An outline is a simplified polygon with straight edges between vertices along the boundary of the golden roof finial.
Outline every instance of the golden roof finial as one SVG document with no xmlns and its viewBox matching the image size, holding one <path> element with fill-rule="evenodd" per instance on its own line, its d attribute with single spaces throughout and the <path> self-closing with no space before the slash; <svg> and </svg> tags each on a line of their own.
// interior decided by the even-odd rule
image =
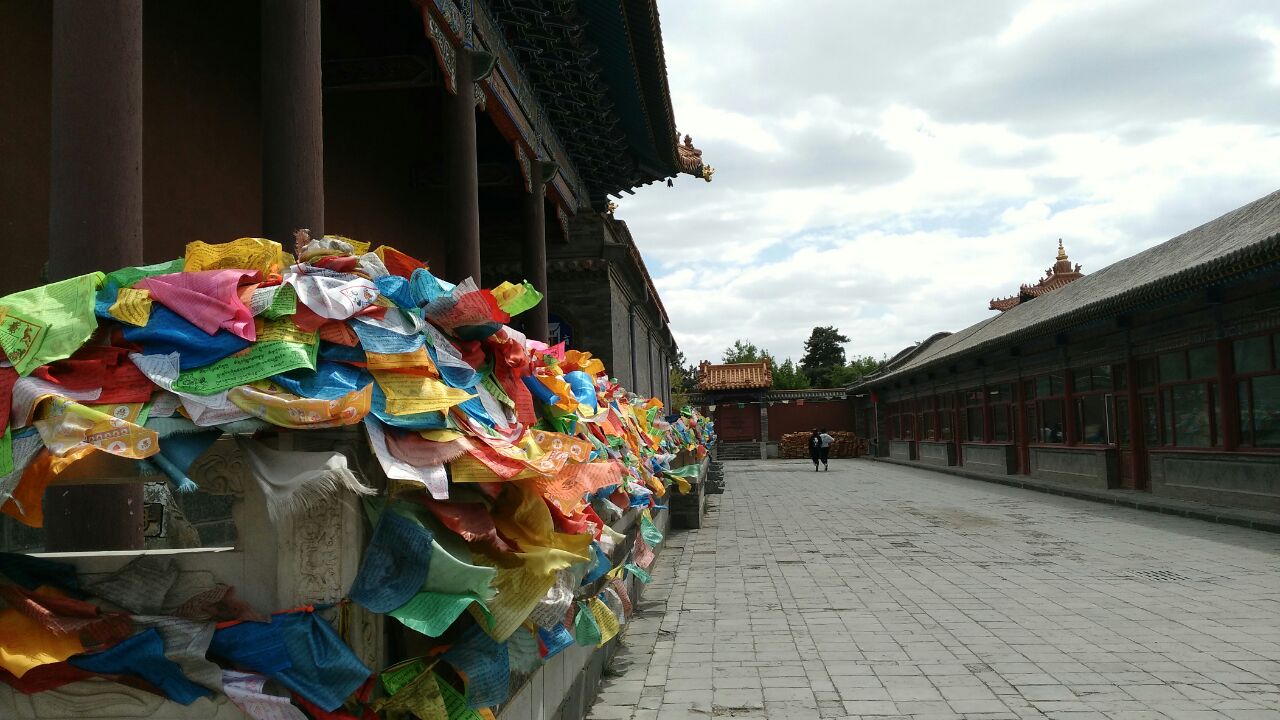
<svg viewBox="0 0 1280 720">
<path fill-rule="evenodd" d="M 1059 261 L 1064 261 L 1068 259 L 1067 255 L 1064 248 L 1062 239 L 1060 237 L 1059 241 L 1057 257 L 1056 259 Z"/>
</svg>

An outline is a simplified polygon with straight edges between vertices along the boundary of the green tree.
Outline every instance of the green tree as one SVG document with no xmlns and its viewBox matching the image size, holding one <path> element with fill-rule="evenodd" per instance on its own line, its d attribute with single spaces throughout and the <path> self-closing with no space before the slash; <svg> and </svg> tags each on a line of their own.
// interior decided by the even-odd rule
<svg viewBox="0 0 1280 720">
<path fill-rule="evenodd" d="M 698 366 L 688 362 L 688 361 L 682 350 L 677 349 L 676 354 L 672 361 L 672 379 L 671 386 L 674 391 L 677 386 L 675 379 L 677 373 L 681 379 L 680 386 L 687 392 L 697 387 L 698 378 Z"/>
<path fill-rule="evenodd" d="M 782 390 L 803 389 L 810 387 L 810 382 L 808 378 L 791 359 L 787 358 L 780 366 L 772 366 L 773 388 Z"/>
<path fill-rule="evenodd" d="M 804 343 L 805 353 L 799 365 L 814 387 L 831 387 L 833 383 L 832 372 L 844 368 L 846 358 L 843 344 L 850 342 L 849 338 L 841 333 L 833 326 L 814 327 L 810 336 Z"/>
<path fill-rule="evenodd" d="M 845 387 L 853 384 L 863 377 L 879 369 L 883 361 L 868 355 L 855 357 L 842 367 L 833 369 L 828 378 L 832 387 Z"/>
<path fill-rule="evenodd" d="M 679 367 L 673 367 L 670 371 L 670 401 L 672 405 L 667 411 L 673 413 L 677 412 L 681 408 L 689 403 L 689 391 L 694 385 L 687 384 L 687 380 L 683 368 Z"/>
<path fill-rule="evenodd" d="M 887 360 L 887 356 L 877 359 L 869 355 L 854 357 L 847 365 L 855 372 L 855 380 L 870 374 L 878 370 Z"/>
<path fill-rule="evenodd" d="M 729 347 L 723 352 L 722 359 L 723 363 L 728 364 L 759 362 L 762 358 L 761 351 L 755 344 L 743 339 L 738 339 Z"/>
</svg>

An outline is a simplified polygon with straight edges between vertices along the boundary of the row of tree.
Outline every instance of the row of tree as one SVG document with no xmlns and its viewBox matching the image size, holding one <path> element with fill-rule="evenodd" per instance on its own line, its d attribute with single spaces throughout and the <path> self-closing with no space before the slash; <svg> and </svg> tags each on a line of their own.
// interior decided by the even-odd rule
<svg viewBox="0 0 1280 720">
<path fill-rule="evenodd" d="M 804 345 L 805 352 L 798 364 L 788 357 L 780 364 L 769 351 L 758 347 L 748 340 L 737 340 L 724 351 L 722 358 L 723 363 L 737 363 L 769 361 L 773 374 L 773 388 L 778 389 L 802 389 L 812 387 L 843 387 L 876 370 L 883 362 L 871 356 L 857 356 L 847 361 L 844 345 L 851 340 L 832 326 L 814 327 Z"/>
<path fill-rule="evenodd" d="M 779 364 L 770 352 L 745 339 L 738 339 L 722 353 L 722 363 L 741 363 L 769 361 L 775 389 L 803 389 L 813 387 L 843 387 L 878 369 L 884 361 L 868 355 L 846 359 L 844 344 L 851 340 L 832 326 L 814 327 L 804 345 L 805 353 L 798 364 L 789 357 Z M 683 353 L 678 353 L 676 366 L 672 372 L 673 396 L 682 398 L 697 386 L 697 365 L 687 365 Z"/>
</svg>

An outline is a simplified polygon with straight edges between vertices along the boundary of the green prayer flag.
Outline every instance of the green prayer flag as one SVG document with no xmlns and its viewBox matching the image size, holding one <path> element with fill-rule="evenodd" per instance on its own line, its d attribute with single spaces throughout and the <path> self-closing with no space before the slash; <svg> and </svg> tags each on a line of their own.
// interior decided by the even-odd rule
<svg viewBox="0 0 1280 720">
<path fill-rule="evenodd" d="M 701 468 L 700 464 L 691 464 L 663 472 L 665 474 L 677 477 L 681 477 L 687 479 L 694 479 L 699 477 Z"/>
<path fill-rule="evenodd" d="M 173 385 L 173 390 L 198 395 L 211 395 L 240 385 L 244 385 L 295 369 L 304 368 L 315 370 L 318 347 L 318 343 L 307 344 L 283 341 L 259 341 L 243 353 L 224 358 L 208 366 L 181 372 Z"/>
<path fill-rule="evenodd" d="M 520 285 L 524 288 L 524 293 L 518 293 L 506 302 L 499 306 L 501 310 L 509 315 L 515 316 L 537 305 L 542 300 L 543 296 L 539 291 L 535 289 L 531 283 L 525 281 Z"/>
<path fill-rule="evenodd" d="M 447 709 L 449 720 L 484 720 L 478 712 L 470 708 L 464 695 L 460 693 L 450 684 L 437 676 L 436 677 Z"/>
<path fill-rule="evenodd" d="M 500 384 L 496 381 L 491 373 L 487 373 L 483 376 L 482 383 L 483 387 L 500 403 L 508 407 L 515 408 L 515 402 L 509 397 Z"/>
<path fill-rule="evenodd" d="M 482 600 L 474 594 L 451 594 L 428 591 L 420 591 L 404 605 L 392 611 L 390 615 L 412 630 L 431 637 L 440 637 L 466 609 L 473 602 L 478 604 L 485 616 L 492 624 L 492 616 Z"/>
<path fill-rule="evenodd" d="M 599 645 L 602 636 L 593 614 L 584 602 L 579 601 L 577 611 L 574 622 L 575 640 L 578 645 L 593 647 Z"/>
<path fill-rule="evenodd" d="M 394 695 L 404 686 L 420 675 L 427 667 L 422 659 L 417 659 L 405 664 L 390 668 L 380 674 L 379 679 L 388 695 Z"/>
<path fill-rule="evenodd" d="M 640 531 L 643 538 L 650 547 L 656 547 L 663 541 L 663 535 L 656 527 L 648 517 L 641 515 L 640 520 Z"/>
<path fill-rule="evenodd" d="M 274 295 L 271 303 L 262 314 L 265 319 L 276 319 L 295 314 L 297 297 L 296 292 L 292 285 L 286 283 L 279 286 Z"/>
<path fill-rule="evenodd" d="M 626 563 L 624 568 L 636 576 L 639 581 L 643 584 L 648 584 L 651 580 L 651 575 L 634 563 Z"/>
<path fill-rule="evenodd" d="M 441 682 L 422 660 L 418 659 L 410 663 L 384 672 L 379 678 L 390 697 L 374 701 L 373 710 L 380 714 L 385 713 L 387 717 L 403 717 L 406 712 L 421 720 L 448 720 L 450 716 L 442 691 Z"/>
<path fill-rule="evenodd" d="M 98 329 L 95 308 L 95 293 L 106 277 L 99 271 L 5 296 L 0 299 L 0 346 L 18 373 L 24 377 L 41 365 L 69 357 Z"/>
<path fill-rule="evenodd" d="M 8 475 L 14 471 L 14 461 L 12 449 L 12 427 L 7 427 L 0 439 L 0 476 Z"/>
<path fill-rule="evenodd" d="M 105 282 L 109 284 L 114 283 L 117 287 L 124 288 L 131 287 L 139 281 L 148 277 L 178 273 L 184 271 L 185 260 L 181 257 L 177 259 L 151 265 L 121 268 L 105 275 Z"/>
</svg>

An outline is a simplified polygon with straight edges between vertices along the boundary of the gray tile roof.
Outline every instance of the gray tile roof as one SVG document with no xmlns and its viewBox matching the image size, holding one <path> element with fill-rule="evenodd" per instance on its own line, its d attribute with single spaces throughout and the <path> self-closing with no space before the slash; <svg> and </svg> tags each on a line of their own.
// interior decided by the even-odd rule
<svg viewBox="0 0 1280 720">
<path fill-rule="evenodd" d="M 1053 332 L 1202 285 L 1280 260 L 1280 190 L 1149 249 L 1124 259 L 1047 294 L 947 336 L 938 338 L 917 353 L 907 354 L 897 366 L 891 365 L 881 374 L 864 379 L 860 385 L 876 383 L 999 345 Z"/>
</svg>

